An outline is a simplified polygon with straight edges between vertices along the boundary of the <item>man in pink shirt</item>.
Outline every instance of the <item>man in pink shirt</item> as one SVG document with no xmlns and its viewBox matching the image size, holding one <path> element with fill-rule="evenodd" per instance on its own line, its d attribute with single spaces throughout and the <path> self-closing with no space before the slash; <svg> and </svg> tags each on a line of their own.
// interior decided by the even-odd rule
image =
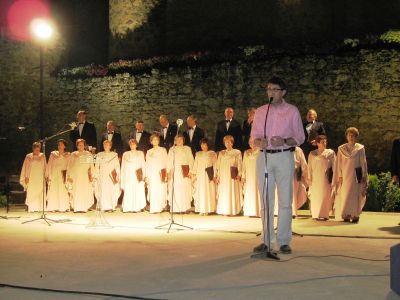
<svg viewBox="0 0 400 300">
<path fill-rule="evenodd" d="M 290 245 L 292 234 L 291 226 L 292 224 L 292 186 L 294 171 L 294 149 L 303 143 L 305 138 L 302 121 L 297 107 L 286 102 L 283 97 L 287 94 L 286 86 L 283 80 L 277 77 L 273 77 L 268 81 L 266 89 L 268 99 L 270 103 L 259 107 L 256 111 L 251 132 L 255 145 L 261 149 L 257 159 L 257 170 L 258 186 L 262 201 L 262 209 L 261 213 L 263 225 L 263 243 L 253 249 L 256 252 L 265 252 L 269 250 L 267 245 L 276 242 L 279 244 L 281 253 L 288 254 L 292 251 Z M 274 218 L 275 186 L 277 186 L 278 192 L 279 209 L 278 214 L 278 228 L 277 237 L 275 237 L 274 226 Z M 265 202 L 268 198 L 269 205 L 269 215 L 267 215 Z"/>
</svg>

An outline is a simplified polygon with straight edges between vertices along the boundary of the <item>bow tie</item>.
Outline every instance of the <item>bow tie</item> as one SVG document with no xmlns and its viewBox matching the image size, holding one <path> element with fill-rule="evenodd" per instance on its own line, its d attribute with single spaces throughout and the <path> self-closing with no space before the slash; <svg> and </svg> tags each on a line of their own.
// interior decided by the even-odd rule
<svg viewBox="0 0 400 300">
<path fill-rule="evenodd" d="M 137 134 L 142 134 L 144 132 L 137 132 Z"/>
<path fill-rule="evenodd" d="M 187 128 L 190 130 L 191 130 L 195 129 L 192 127 Z"/>
<path fill-rule="evenodd" d="M 81 122 L 79 123 L 77 124 L 79 125 L 83 125 L 85 123 Z"/>
<path fill-rule="evenodd" d="M 162 127 L 163 129 L 167 129 L 169 127 Z"/>
<path fill-rule="evenodd" d="M 226 123 L 230 123 L 232 121 L 230 120 L 225 120 Z"/>
<path fill-rule="evenodd" d="M 114 132 L 108 132 L 108 134 L 114 134 Z"/>
</svg>

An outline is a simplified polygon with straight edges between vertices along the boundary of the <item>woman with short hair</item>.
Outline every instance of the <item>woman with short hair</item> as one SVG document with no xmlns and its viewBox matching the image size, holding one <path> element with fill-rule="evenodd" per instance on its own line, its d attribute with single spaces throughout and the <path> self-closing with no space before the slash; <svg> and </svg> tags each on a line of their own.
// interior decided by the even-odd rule
<svg viewBox="0 0 400 300">
<path fill-rule="evenodd" d="M 67 167 L 67 171 L 66 176 L 71 195 L 71 206 L 75 212 L 87 212 L 90 207 L 94 204 L 93 184 L 94 176 L 93 156 L 90 152 L 85 150 L 86 142 L 84 139 L 76 139 L 76 146 L 78 150 L 73 152 L 70 157 Z"/>
<path fill-rule="evenodd" d="M 332 208 L 333 202 L 332 190 L 334 185 L 333 176 L 333 171 L 335 168 L 336 155 L 332 149 L 327 149 L 327 137 L 324 135 L 318 135 L 315 140 L 318 148 L 310 152 L 308 159 L 308 173 L 309 189 L 310 207 L 312 219 L 317 220 L 329 220 L 329 214 Z"/>
<path fill-rule="evenodd" d="M 118 199 L 121 193 L 120 186 L 120 165 L 118 155 L 115 151 L 111 151 L 112 147 L 112 142 L 109 140 L 105 140 L 102 142 L 104 151 L 99 152 L 96 156 L 95 164 L 96 176 L 97 178 L 95 186 L 95 193 L 96 197 L 99 202 L 101 210 L 110 212 L 115 211 L 118 204 Z"/>
<path fill-rule="evenodd" d="M 46 158 L 44 154 L 40 152 L 41 148 L 41 142 L 34 142 L 32 145 L 32 152 L 26 155 L 23 164 L 20 176 L 20 183 L 24 188 L 26 192 L 26 199 L 25 203 L 28 207 L 28 212 L 42 211 L 43 207 L 43 195 L 45 186 L 45 182 Z"/>
<path fill-rule="evenodd" d="M 152 134 L 150 137 L 150 142 L 154 148 L 149 149 L 146 154 L 146 172 L 145 170 L 146 177 L 146 181 L 148 189 L 148 193 L 147 197 L 150 204 L 150 213 L 161 213 L 166 206 L 167 190 L 167 175 L 166 177 L 167 160 L 168 156 L 165 148 L 159 146 L 160 142 L 160 137 L 156 134 Z"/>
<path fill-rule="evenodd" d="M 57 146 L 58 150 L 52 151 L 50 155 L 46 171 L 46 177 L 48 182 L 47 203 L 47 211 L 57 211 L 62 212 L 69 211 L 70 207 L 70 201 L 68 191 L 66 185 L 66 172 L 68 163 L 70 156 L 69 152 L 65 151 L 67 144 L 64 139 L 59 139 L 57 142 Z"/>
<path fill-rule="evenodd" d="M 194 176 L 194 197 L 195 211 L 201 214 L 206 215 L 210 213 L 214 213 L 216 209 L 216 192 L 215 185 L 214 181 L 217 156 L 215 152 L 209 149 L 209 142 L 207 138 L 200 139 L 200 144 L 202 151 L 198 151 L 195 158 L 192 172 Z"/>
<path fill-rule="evenodd" d="M 338 149 L 337 156 L 334 179 L 337 186 L 337 196 L 335 202 L 335 219 L 347 222 L 358 223 L 361 212 L 365 204 L 366 198 L 366 193 L 368 182 L 368 175 L 367 164 L 364 145 L 357 143 L 359 132 L 357 128 L 353 127 L 348 127 L 345 134 L 348 143 L 341 145 Z"/>
<path fill-rule="evenodd" d="M 169 178 L 168 197 L 168 201 L 172 212 L 183 213 L 188 212 L 191 207 L 192 195 L 192 183 L 191 176 L 194 160 L 190 146 L 183 145 L 185 140 L 183 134 L 178 134 L 175 139 L 175 145 L 169 149 L 168 155 L 167 172 Z"/>
<path fill-rule="evenodd" d="M 144 155 L 143 151 L 137 150 L 138 143 L 136 139 L 130 139 L 128 142 L 131 150 L 124 152 L 122 157 L 121 176 L 121 187 L 124 191 L 124 195 L 122 205 L 122 212 L 138 212 L 142 210 L 146 207 L 145 186 L 144 178 L 146 177 L 146 168 Z"/>
<path fill-rule="evenodd" d="M 217 191 L 218 198 L 217 209 L 217 213 L 223 215 L 228 215 L 230 216 L 237 215 L 241 212 L 243 203 L 243 198 L 241 185 L 242 161 L 242 156 L 241 151 L 237 149 L 233 149 L 234 139 L 231 135 L 227 135 L 223 138 L 223 142 L 226 149 L 219 152 L 216 167 L 217 172 L 216 177 L 216 181 L 218 185 Z"/>
</svg>

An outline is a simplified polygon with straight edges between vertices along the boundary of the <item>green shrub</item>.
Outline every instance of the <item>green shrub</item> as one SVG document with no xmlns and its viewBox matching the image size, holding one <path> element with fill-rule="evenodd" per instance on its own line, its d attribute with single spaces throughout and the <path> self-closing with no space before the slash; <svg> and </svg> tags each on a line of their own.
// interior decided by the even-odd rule
<svg viewBox="0 0 400 300">
<path fill-rule="evenodd" d="M 6 207 L 6 203 L 7 203 L 6 199 L 6 195 L 0 194 L 0 207 Z"/>
<path fill-rule="evenodd" d="M 382 34 L 379 38 L 379 39 L 385 43 L 400 44 L 400 30 L 390 30 Z"/>
<path fill-rule="evenodd" d="M 400 212 L 400 188 L 396 185 L 391 184 L 391 177 L 390 172 L 386 173 L 381 173 L 378 175 L 373 174 L 369 175 L 369 184 L 367 192 L 367 201 L 364 210 L 367 211 L 375 211 L 396 212 Z"/>
</svg>

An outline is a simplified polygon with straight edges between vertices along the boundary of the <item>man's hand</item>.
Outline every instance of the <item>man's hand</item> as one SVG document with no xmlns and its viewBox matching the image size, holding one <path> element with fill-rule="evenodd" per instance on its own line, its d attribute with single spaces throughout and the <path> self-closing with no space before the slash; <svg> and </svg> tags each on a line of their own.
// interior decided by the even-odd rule
<svg viewBox="0 0 400 300">
<path fill-rule="evenodd" d="M 257 138 L 255 139 L 254 140 L 254 145 L 259 148 L 263 150 L 267 148 L 268 144 L 268 140 L 265 138 Z"/>
<path fill-rule="evenodd" d="M 273 136 L 271 139 L 271 145 L 274 147 L 280 147 L 284 145 L 285 143 L 283 138 L 279 136 Z"/>
<path fill-rule="evenodd" d="M 341 184 L 343 183 L 343 179 L 344 178 L 340 177 L 338 179 L 338 184 L 342 185 Z"/>
</svg>

